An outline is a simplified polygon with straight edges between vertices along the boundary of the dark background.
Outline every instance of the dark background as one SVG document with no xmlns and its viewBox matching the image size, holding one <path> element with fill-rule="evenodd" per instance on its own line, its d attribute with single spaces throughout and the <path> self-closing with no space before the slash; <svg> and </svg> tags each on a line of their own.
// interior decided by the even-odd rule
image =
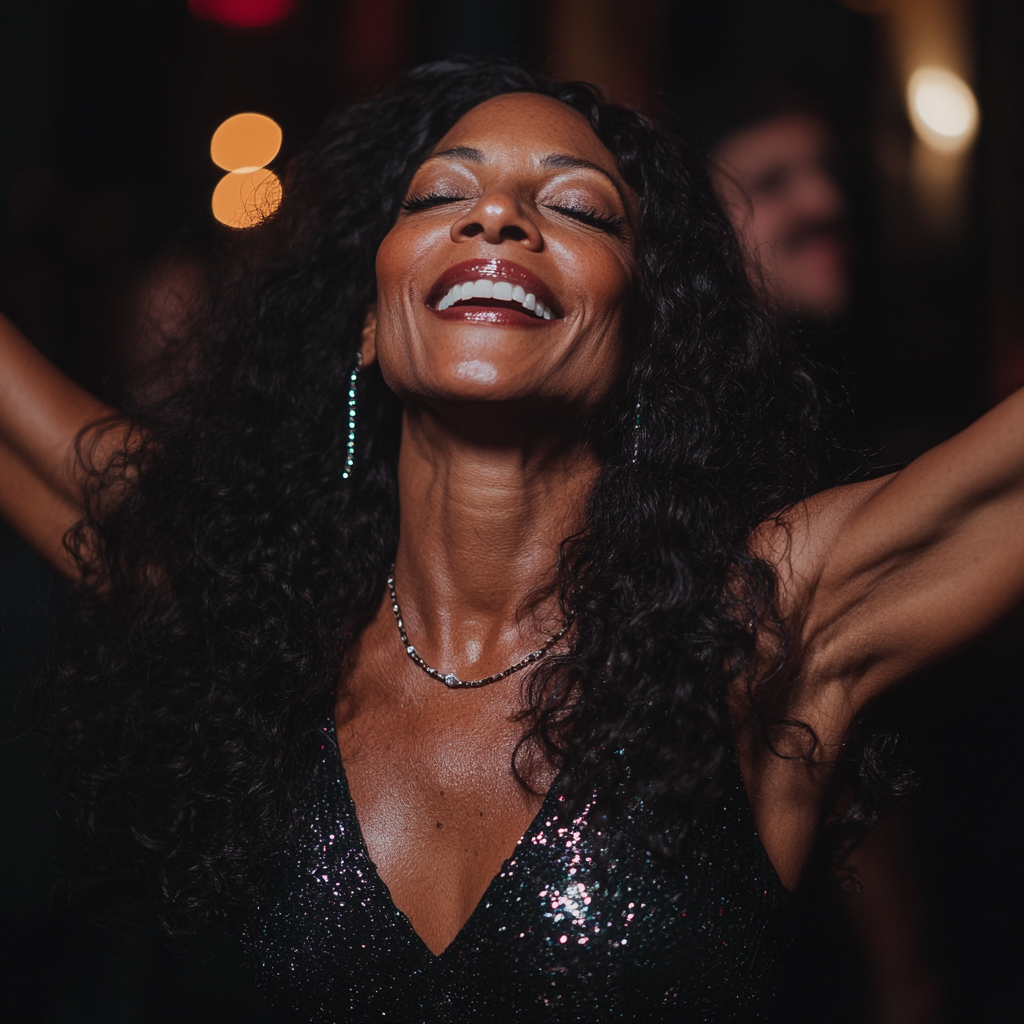
<svg viewBox="0 0 1024 1024">
<path fill-rule="evenodd" d="M 460 54 L 510 54 L 551 73 L 599 81 L 619 97 L 692 127 L 720 83 L 756 75 L 779 75 L 817 97 L 836 129 L 857 244 L 855 307 L 846 317 L 806 336 L 849 397 L 841 427 L 855 430 L 874 467 L 897 466 L 954 432 L 1024 381 L 1022 68 L 1024 5 L 1014 0 L 778 0 L 634 1 L 296 0 L 284 21 L 261 28 L 233 28 L 195 15 L 184 0 L 0 0 L 0 308 L 66 372 L 111 402 L 124 393 L 142 338 L 137 314 L 151 281 L 169 266 L 199 269 L 217 230 L 208 199 L 222 173 L 209 159 L 209 137 L 223 119 L 245 109 L 269 114 L 283 127 L 284 145 L 275 168 L 305 143 L 330 108 L 381 87 L 415 62 Z M 62 605 L 61 584 L 6 526 L 0 534 L 0 684 L 3 702 L 2 997 L 6 1020 L 70 1022 L 257 1021 L 274 1019 L 248 981 L 229 935 L 172 947 L 145 933 L 127 939 L 89 923 L 68 901 L 58 868 L 64 847 L 40 745 L 24 726 L 18 702 L 32 669 L 49 651 Z M 928 935 L 944 983 L 947 1020 L 1017 1020 L 1021 1012 L 1019 866 L 1024 859 L 1020 824 L 1023 624 L 1019 615 L 972 650 L 897 690 L 870 713 L 906 733 L 925 780 L 911 808 L 917 872 L 926 892 Z M 981 130 L 951 208 L 943 218 L 922 202 L 914 179 L 913 133 L 903 108 L 899 34 L 893 9 L 953 11 L 959 45 L 982 111 Z M 804 898 L 801 954 L 792 997 L 792 1020 L 862 1021 L 868 1005 L 861 954 L 827 895 L 813 892 Z"/>
</svg>

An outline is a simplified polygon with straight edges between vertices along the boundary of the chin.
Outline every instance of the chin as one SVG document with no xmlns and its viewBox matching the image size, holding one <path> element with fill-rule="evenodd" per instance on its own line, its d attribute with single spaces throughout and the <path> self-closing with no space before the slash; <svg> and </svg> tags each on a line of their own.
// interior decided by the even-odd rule
<svg viewBox="0 0 1024 1024">
<path fill-rule="evenodd" d="M 522 399 L 544 390 L 553 369 L 549 352 L 539 350 L 536 341 L 526 346 L 516 332 L 505 332 L 489 328 L 486 332 L 456 331 L 446 337 L 425 338 L 410 354 L 377 350 L 387 385 L 401 398 L 415 401 L 417 397 L 446 401 L 502 401 Z"/>
<path fill-rule="evenodd" d="M 412 386 L 402 386 L 396 381 L 392 388 L 403 400 L 415 401 L 420 399 L 452 403 L 495 403 L 520 401 L 537 395 L 538 382 L 534 374 L 513 373 L 499 361 L 468 355 L 439 366 L 433 367 Z"/>
<path fill-rule="evenodd" d="M 467 359 L 458 363 L 453 369 L 453 377 L 461 384 L 473 387 L 489 388 L 498 382 L 499 376 L 499 369 L 492 361 L 477 359 Z"/>
</svg>

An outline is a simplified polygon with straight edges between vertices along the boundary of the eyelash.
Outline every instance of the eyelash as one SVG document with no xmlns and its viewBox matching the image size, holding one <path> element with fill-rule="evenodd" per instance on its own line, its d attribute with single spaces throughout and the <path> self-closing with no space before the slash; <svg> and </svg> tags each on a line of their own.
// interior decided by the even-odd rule
<svg viewBox="0 0 1024 1024">
<path fill-rule="evenodd" d="M 546 208 L 613 235 L 621 237 L 625 231 L 625 222 L 619 217 L 602 215 L 592 208 L 572 207 L 565 207 L 553 204 L 545 204 Z M 415 213 L 449 203 L 460 201 L 464 197 L 435 193 L 428 193 L 418 196 L 410 196 L 402 201 L 401 208 L 408 213 Z"/>
<path fill-rule="evenodd" d="M 625 231 L 625 222 L 619 217 L 602 215 L 592 208 L 570 207 L 564 207 L 557 205 L 545 204 L 547 208 L 621 238 Z"/>
<path fill-rule="evenodd" d="M 429 193 L 418 196 L 410 196 L 402 201 L 401 208 L 406 212 L 410 213 L 417 212 L 448 203 L 459 201 L 462 197 L 448 195 L 437 193 Z"/>
</svg>

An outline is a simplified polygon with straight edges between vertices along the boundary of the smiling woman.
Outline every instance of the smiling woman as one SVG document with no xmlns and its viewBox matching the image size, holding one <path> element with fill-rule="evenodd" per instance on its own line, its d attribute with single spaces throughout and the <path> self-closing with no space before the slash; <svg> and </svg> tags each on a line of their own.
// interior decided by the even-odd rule
<svg viewBox="0 0 1024 1024">
<path fill-rule="evenodd" d="M 0 489 L 5 514 L 82 585 L 64 666 L 39 695 L 98 872 L 157 896 L 167 928 L 184 931 L 225 913 L 241 923 L 261 984 L 294 1019 L 337 1020 L 749 1020 L 769 1015 L 784 947 L 778 916 L 808 857 L 855 714 L 879 690 L 985 628 L 1024 591 L 1020 523 L 1024 461 L 1019 397 L 895 477 L 812 496 L 819 399 L 799 354 L 765 314 L 747 279 L 736 240 L 701 170 L 680 146 L 637 113 L 603 102 L 591 87 L 546 82 L 508 64 L 485 62 L 426 66 L 384 97 L 339 114 L 285 173 L 283 206 L 262 225 L 235 238 L 195 325 L 200 361 L 189 384 L 154 408 L 123 410 L 115 428 L 75 434 L 106 413 L 5 327 L 0 456 L 14 485 Z"/>
</svg>

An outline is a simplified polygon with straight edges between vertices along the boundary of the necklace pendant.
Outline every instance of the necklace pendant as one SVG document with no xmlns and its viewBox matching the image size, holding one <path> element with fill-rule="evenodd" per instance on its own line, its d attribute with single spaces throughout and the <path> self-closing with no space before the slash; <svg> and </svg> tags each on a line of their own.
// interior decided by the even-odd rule
<svg viewBox="0 0 1024 1024">
<path fill-rule="evenodd" d="M 422 671 L 432 678 L 441 681 L 449 688 L 479 688 L 499 681 L 527 667 L 543 656 L 567 634 L 571 624 L 571 617 L 565 619 L 562 626 L 543 646 L 502 671 L 481 679 L 464 681 L 460 679 L 453 673 L 443 674 L 426 663 L 410 642 L 405 631 L 395 587 L 394 574 L 396 568 L 392 564 L 387 581 L 392 607 L 401 641 L 405 646 L 406 654 Z"/>
</svg>

